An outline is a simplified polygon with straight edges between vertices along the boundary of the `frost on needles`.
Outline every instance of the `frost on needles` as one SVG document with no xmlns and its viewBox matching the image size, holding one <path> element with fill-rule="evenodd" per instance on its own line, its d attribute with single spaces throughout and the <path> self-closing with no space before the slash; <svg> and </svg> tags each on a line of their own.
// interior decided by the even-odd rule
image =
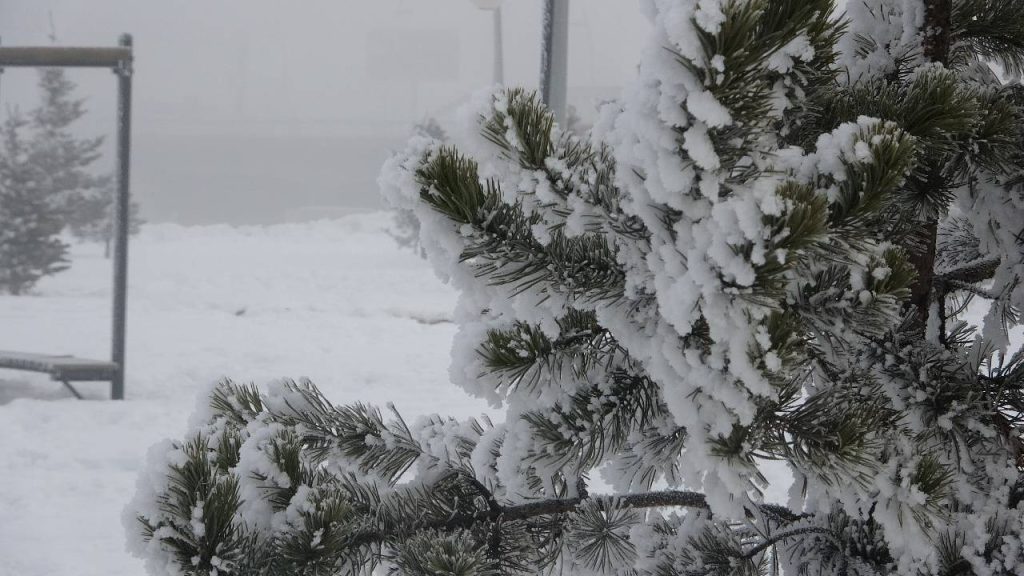
<svg viewBox="0 0 1024 576">
<path fill-rule="evenodd" d="M 156 574 L 368 574 L 375 570 L 418 575 L 576 574 L 1005 575 L 1024 573 L 1024 483 L 1021 479 L 1024 354 L 1006 348 L 1024 302 L 1024 95 L 1016 78 L 1024 71 L 1024 2 L 1006 0 L 876 0 L 850 3 L 840 19 L 826 0 L 649 0 L 642 3 L 654 29 L 635 81 L 584 138 L 562 130 L 533 93 L 514 89 L 487 90 L 465 108 L 462 128 L 444 143 L 422 135 L 386 164 L 379 181 L 389 202 L 419 220 L 419 242 L 436 271 L 460 291 L 451 377 L 456 384 L 506 410 L 503 423 L 429 416 L 408 424 L 397 412 L 358 404 L 333 405 L 310 382 L 280 382 L 265 390 L 226 381 L 216 386 L 185 440 L 156 446 L 125 518 L 133 548 Z M 763 501 L 763 465 L 784 460 L 795 480 L 786 506 Z M 981 327 L 962 321 L 968 304 L 989 310 Z M 612 490 L 591 491 L 596 477 Z"/>
</svg>

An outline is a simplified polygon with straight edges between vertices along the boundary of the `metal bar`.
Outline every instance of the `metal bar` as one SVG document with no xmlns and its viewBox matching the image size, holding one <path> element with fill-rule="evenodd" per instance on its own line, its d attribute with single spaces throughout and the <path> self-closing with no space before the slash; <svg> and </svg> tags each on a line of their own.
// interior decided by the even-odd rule
<svg viewBox="0 0 1024 576">
<path fill-rule="evenodd" d="M 123 46 L 117 47 L 0 47 L 0 67 L 84 67 L 117 68 L 125 62 L 130 62 L 132 58 L 131 46 Z"/>
<path fill-rule="evenodd" d="M 132 69 L 132 61 L 130 57 L 121 61 L 115 72 L 118 77 L 118 118 L 117 141 L 117 164 L 118 172 L 114 238 L 114 283 L 112 345 L 112 360 L 118 367 L 111 383 L 111 399 L 119 400 L 124 398 L 126 324 L 128 247 L 130 208 L 130 160 Z M 132 37 L 126 34 L 121 36 L 119 44 L 130 54 L 132 50 Z"/>
<path fill-rule="evenodd" d="M 61 380 L 62 383 L 77 399 L 82 400 L 84 399 L 82 395 L 71 385 L 69 381 L 65 380 Z"/>
<path fill-rule="evenodd" d="M 502 9 L 499 5 L 493 12 L 494 43 L 493 54 L 493 66 L 494 82 L 500 85 L 504 85 L 504 66 L 503 43 Z"/>
<path fill-rule="evenodd" d="M 567 66 L 569 7 L 569 0 L 553 0 L 554 7 L 552 15 L 551 29 L 550 66 L 550 76 L 548 98 L 548 104 L 557 121 L 564 124 L 567 111 Z"/>
<path fill-rule="evenodd" d="M 550 98 L 551 66 L 553 24 L 554 4 L 554 0 L 545 0 L 542 23 L 541 69 L 539 87 L 542 101 L 549 106 Z"/>
<path fill-rule="evenodd" d="M 544 9 L 541 78 L 540 86 L 542 99 L 551 111 L 558 122 L 564 122 L 566 118 L 566 98 L 569 4 L 569 0 L 546 0 Z"/>
</svg>

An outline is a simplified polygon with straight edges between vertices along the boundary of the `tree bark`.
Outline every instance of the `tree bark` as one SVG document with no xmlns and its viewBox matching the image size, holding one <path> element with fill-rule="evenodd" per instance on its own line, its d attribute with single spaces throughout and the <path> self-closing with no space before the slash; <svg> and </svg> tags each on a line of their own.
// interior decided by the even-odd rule
<svg viewBox="0 0 1024 576">
<path fill-rule="evenodd" d="M 952 0 L 925 0 L 924 40 L 922 46 L 924 57 L 931 62 L 936 62 L 947 65 L 951 40 L 950 36 L 952 12 Z"/>
<path fill-rule="evenodd" d="M 935 275 L 935 268 L 938 222 L 938 214 L 926 214 L 922 223 L 923 242 L 917 249 L 911 251 L 911 262 L 917 273 L 916 283 L 911 287 L 911 299 L 909 304 L 914 309 L 921 331 L 926 326 L 930 308 L 935 294 L 933 290 Z M 949 56 L 952 7 L 952 0 L 924 0 L 925 12 L 922 49 L 924 56 L 928 61 L 947 65 Z M 944 305 L 940 300 L 939 305 Z"/>
<path fill-rule="evenodd" d="M 910 261 L 916 270 L 917 276 L 915 283 L 911 287 L 911 295 L 910 304 L 915 310 L 920 329 L 925 327 L 930 311 L 930 307 L 933 297 L 934 271 L 935 267 L 938 223 L 936 215 L 926 215 L 922 227 L 923 240 L 920 246 L 910 252 Z"/>
</svg>

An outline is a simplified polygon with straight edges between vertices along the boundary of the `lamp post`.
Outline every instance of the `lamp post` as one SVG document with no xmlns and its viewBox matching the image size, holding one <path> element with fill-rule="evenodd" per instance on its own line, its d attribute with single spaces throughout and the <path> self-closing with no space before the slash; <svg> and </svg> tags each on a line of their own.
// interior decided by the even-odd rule
<svg viewBox="0 0 1024 576">
<path fill-rule="evenodd" d="M 569 0 L 545 0 L 543 20 L 543 42 L 540 86 L 542 97 L 557 121 L 564 122 L 566 118 L 567 102 L 567 64 Z"/>
<path fill-rule="evenodd" d="M 504 84 L 502 16 L 501 5 L 502 0 L 472 0 L 473 4 L 482 10 L 491 11 L 493 16 L 493 36 L 494 40 L 493 53 L 493 77 L 496 84 Z"/>
</svg>

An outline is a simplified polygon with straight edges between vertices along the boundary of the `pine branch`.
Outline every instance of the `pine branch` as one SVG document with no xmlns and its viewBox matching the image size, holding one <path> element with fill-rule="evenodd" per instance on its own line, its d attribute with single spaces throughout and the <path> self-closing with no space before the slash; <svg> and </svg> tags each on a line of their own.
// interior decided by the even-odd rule
<svg viewBox="0 0 1024 576">
<path fill-rule="evenodd" d="M 952 59 L 958 63 L 980 58 L 995 60 L 1004 66 L 1009 72 L 1019 74 L 1024 70 L 1024 15 L 1018 0 L 959 0 L 954 2 L 952 15 L 954 44 L 952 50 Z"/>
<path fill-rule="evenodd" d="M 703 493 L 668 490 L 624 495 L 610 495 L 580 496 L 569 498 L 556 498 L 515 505 L 505 505 L 469 513 L 456 513 L 443 518 L 427 518 L 417 522 L 411 519 L 402 525 L 401 533 L 390 533 L 369 527 L 355 535 L 350 542 L 351 547 L 360 547 L 390 542 L 398 539 L 407 538 L 416 533 L 435 531 L 455 532 L 497 522 L 505 523 L 531 521 L 538 518 L 573 513 L 585 503 L 603 508 L 616 508 L 641 509 L 675 507 L 708 510 L 708 505 Z M 787 510 L 784 515 L 797 519 L 803 517 Z M 772 506 L 770 512 L 779 517 L 779 506 Z"/>
<path fill-rule="evenodd" d="M 508 329 L 491 329 L 477 350 L 488 369 L 494 373 L 501 385 L 508 386 L 510 392 L 522 389 L 527 392 L 536 391 L 542 382 L 546 384 L 553 380 L 568 375 L 580 380 L 585 379 L 590 371 L 599 366 L 625 365 L 629 363 L 628 356 L 608 330 L 599 325 L 593 312 L 570 309 L 565 316 L 557 320 L 560 332 L 556 338 L 550 339 L 539 326 L 518 322 Z"/>
<path fill-rule="evenodd" d="M 639 509 L 669 507 L 678 507 L 708 509 L 703 493 L 669 490 L 617 496 L 593 496 L 587 497 L 602 506 L 613 506 Z M 552 499 L 502 508 L 501 517 L 507 521 L 524 520 L 540 516 L 568 513 L 576 510 L 587 498 L 578 497 L 565 499 Z"/>
<path fill-rule="evenodd" d="M 938 287 L 944 287 L 956 283 L 975 284 L 992 278 L 1001 262 L 1000 257 L 985 257 L 980 259 L 948 269 L 937 272 L 932 282 Z"/>
<path fill-rule="evenodd" d="M 530 426 L 533 434 L 546 449 L 529 456 L 531 462 L 544 461 L 549 467 L 564 468 L 571 465 L 582 470 L 599 465 L 607 455 L 628 449 L 627 444 L 636 429 L 645 430 L 653 428 L 666 421 L 667 411 L 658 385 L 644 374 L 636 374 L 623 369 L 614 369 L 607 375 L 606 382 L 598 381 L 573 395 L 568 405 L 550 412 L 533 410 L 523 414 L 523 418 Z"/>
<path fill-rule="evenodd" d="M 777 533 L 767 538 L 757 545 L 748 550 L 744 555 L 744 559 L 751 559 L 773 546 L 786 539 L 808 534 L 823 534 L 831 536 L 832 531 L 828 527 L 814 526 L 805 526 Z"/>
<path fill-rule="evenodd" d="M 500 184 L 492 180 L 481 184 L 476 163 L 452 148 L 441 148 L 425 160 L 416 173 L 421 199 L 462 227 L 465 245 L 461 256 L 462 262 L 470 262 L 477 275 L 496 285 L 511 285 L 517 294 L 532 289 L 547 295 L 557 294 L 588 301 L 614 301 L 622 297 L 625 287 L 625 274 L 615 258 L 615 250 L 604 234 L 590 233 L 570 237 L 560 229 L 551 230 L 550 242 L 542 244 L 534 236 L 533 227 L 542 223 L 538 216 L 526 212 L 520 202 L 512 204 L 503 202 Z"/>
<path fill-rule="evenodd" d="M 501 506 L 491 490 L 486 487 L 482 482 L 469 472 L 461 470 L 457 473 L 473 486 L 487 502 L 488 508 L 491 513 L 500 514 L 501 510 Z"/>
<path fill-rule="evenodd" d="M 709 510 L 705 496 L 697 492 L 668 490 L 633 494 L 584 496 L 548 499 L 515 505 L 503 505 L 496 508 L 480 509 L 471 513 L 456 512 L 442 517 L 426 517 L 410 518 L 396 527 L 398 531 L 390 532 L 368 525 L 351 536 L 345 544 L 353 550 L 372 546 L 392 544 L 433 532 L 454 533 L 487 527 L 492 539 L 498 524 L 507 526 L 519 522 L 531 522 L 539 519 L 575 513 L 586 505 L 600 511 L 623 510 L 640 510 L 660 508 L 682 508 Z M 768 518 L 782 526 L 805 519 L 808 515 L 798 514 L 780 505 L 760 505 L 757 509 Z M 806 526 L 781 533 L 758 544 L 749 555 L 751 557 L 784 539 L 812 533 L 829 533 L 828 529 L 811 526 Z"/>
</svg>

